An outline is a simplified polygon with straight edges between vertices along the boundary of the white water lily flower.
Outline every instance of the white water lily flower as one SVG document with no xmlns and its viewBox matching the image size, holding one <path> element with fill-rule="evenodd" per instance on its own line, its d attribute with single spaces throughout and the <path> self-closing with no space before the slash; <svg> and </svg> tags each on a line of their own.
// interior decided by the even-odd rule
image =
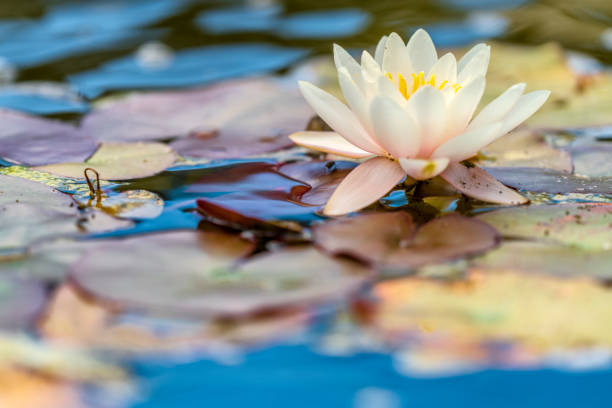
<svg viewBox="0 0 612 408">
<path fill-rule="evenodd" d="M 431 38 L 424 29 L 418 29 L 406 45 L 396 32 L 383 37 L 377 45 L 374 58 L 364 50 L 360 65 L 340 46 L 334 44 L 334 57 L 341 89 L 349 107 L 330 94 L 306 82 L 298 83 L 303 96 L 319 116 L 332 128 L 334 132 L 297 132 L 289 137 L 298 145 L 351 158 L 369 158 L 353 170 L 340 184 L 326 205 L 324 213 L 328 215 L 339 215 L 358 210 L 374 202 L 386 194 L 406 176 L 420 181 L 440 175 L 465 194 L 496 202 L 525 202 L 515 193 L 494 180 L 490 186 L 498 190 L 499 200 L 480 186 L 461 189 L 458 177 L 465 177 L 466 173 L 457 167 L 459 162 L 475 155 L 479 150 L 513 129 L 537 111 L 549 96 L 550 92 L 542 90 L 524 94 L 525 84 L 521 83 L 512 86 L 473 117 L 485 88 L 485 78 L 490 56 L 490 46 L 483 44 L 476 45 L 457 62 L 453 53 L 448 53 L 439 58 Z"/>
</svg>

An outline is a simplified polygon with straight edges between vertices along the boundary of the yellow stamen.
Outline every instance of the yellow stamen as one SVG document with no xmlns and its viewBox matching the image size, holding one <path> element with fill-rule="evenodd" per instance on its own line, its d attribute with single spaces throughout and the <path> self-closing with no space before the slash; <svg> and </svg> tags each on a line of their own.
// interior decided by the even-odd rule
<svg viewBox="0 0 612 408">
<path fill-rule="evenodd" d="M 432 86 L 433 87 L 435 87 L 435 75 L 432 75 L 430 79 L 427 83 L 428 84 Z"/>
<path fill-rule="evenodd" d="M 419 89 L 425 85 L 429 85 L 442 91 L 449 84 L 449 80 L 443 80 L 437 87 L 436 82 L 436 78 L 433 74 L 427 81 L 423 70 L 417 74 L 415 73 L 411 73 L 412 77 L 412 85 L 410 89 L 408 87 L 408 82 L 401 73 L 397 73 L 397 82 L 395 82 L 393 74 L 387 72 L 383 75 L 397 86 L 403 97 L 407 100 Z M 462 87 L 459 84 L 451 84 L 456 94 Z"/>
<path fill-rule="evenodd" d="M 404 96 L 405 99 L 409 99 L 410 95 L 408 95 L 407 89 L 407 85 L 406 81 L 402 75 L 398 73 L 399 89 L 400 93 Z"/>
</svg>

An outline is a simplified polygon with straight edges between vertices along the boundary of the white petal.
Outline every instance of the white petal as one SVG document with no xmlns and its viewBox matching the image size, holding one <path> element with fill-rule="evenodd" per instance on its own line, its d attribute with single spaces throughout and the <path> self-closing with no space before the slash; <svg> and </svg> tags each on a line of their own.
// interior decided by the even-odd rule
<svg viewBox="0 0 612 408">
<path fill-rule="evenodd" d="M 450 162 L 448 158 L 440 158 L 432 160 L 424 159 L 412 159 L 400 158 L 399 162 L 403 170 L 411 177 L 416 180 L 426 180 L 435 177 L 444 171 Z"/>
<path fill-rule="evenodd" d="M 348 70 L 351 75 L 360 74 L 361 72 L 361 68 L 359 64 L 355 60 L 345 49 L 337 44 L 334 44 L 333 47 L 334 61 L 337 69 L 344 67 Z"/>
<path fill-rule="evenodd" d="M 388 36 L 383 36 L 378 43 L 376 48 L 375 51 L 374 57 L 377 63 L 382 67 L 383 65 L 383 60 L 386 46 L 388 38 Z"/>
<path fill-rule="evenodd" d="M 450 103 L 448 109 L 448 117 L 446 131 L 446 136 L 451 137 L 464 131 L 473 115 L 484 92 L 486 83 L 484 77 L 479 77 L 474 80 L 464 87 L 460 89 Z"/>
<path fill-rule="evenodd" d="M 408 53 L 403 41 L 397 33 L 393 33 L 389 35 L 386 45 L 386 48 L 384 53 L 382 69 L 385 72 L 391 73 L 395 78 L 399 72 L 405 77 L 412 71 L 412 69 Z"/>
<path fill-rule="evenodd" d="M 466 85 L 473 79 L 481 76 L 485 76 L 488 68 L 490 57 L 490 47 L 485 46 L 469 59 L 465 66 L 458 68 L 458 73 L 457 82 L 462 85 Z"/>
<path fill-rule="evenodd" d="M 529 201 L 517 192 L 505 186 L 476 165 L 469 168 L 460 163 L 451 163 L 445 171 L 440 176 L 457 190 L 466 195 L 486 202 L 511 205 L 525 204 Z"/>
<path fill-rule="evenodd" d="M 458 70 L 458 72 L 461 72 L 473 57 L 478 54 L 485 49 L 491 47 L 483 43 L 479 43 L 473 47 L 467 52 L 463 56 L 458 62 L 457 66 Z"/>
<path fill-rule="evenodd" d="M 418 29 L 411 37 L 407 45 L 408 53 L 414 72 L 422 72 L 427 73 L 438 59 L 436 50 L 432 40 L 427 32 L 422 29 Z"/>
<path fill-rule="evenodd" d="M 546 101 L 550 95 L 550 91 L 546 90 L 540 90 L 531 92 L 520 97 L 512 109 L 505 117 L 503 121 L 503 125 L 501 131 L 501 135 L 508 133 L 510 131 L 523 122 L 536 112 Z"/>
<path fill-rule="evenodd" d="M 407 112 L 391 99 L 382 97 L 377 97 L 372 101 L 371 108 L 371 118 L 375 137 L 378 143 L 388 152 L 395 157 L 412 157 L 417 154 L 419 147 L 419 134 L 418 129 L 414 121 Z"/>
<path fill-rule="evenodd" d="M 515 105 L 524 91 L 525 87 L 525 83 L 519 83 L 512 86 L 482 109 L 478 115 L 471 121 L 468 128 L 471 129 L 501 120 Z"/>
<path fill-rule="evenodd" d="M 315 150 L 326 152 L 351 158 L 363 158 L 371 156 L 373 155 L 353 145 L 337 133 L 333 132 L 302 131 L 291 134 L 289 137 L 292 141 L 298 145 Z"/>
<path fill-rule="evenodd" d="M 397 162 L 381 157 L 376 157 L 368 160 L 358 166 L 349 173 L 336 189 L 327 204 L 324 210 L 325 215 L 333 216 L 340 215 L 359 210 L 373 203 L 386 194 L 405 177 L 405 173 Z"/>
<path fill-rule="evenodd" d="M 431 155 L 432 158 L 437 158 L 446 157 L 455 162 L 461 161 L 473 156 L 482 148 L 489 144 L 496 139 L 502 126 L 500 121 L 495 123 L 482 126 L 465 132 L 447 141 L 435 150 Z"/>
<path fill-rule="evenodd" d="M 444 81 L 448 81 L 450 85 L 455 83 L 457 78 L 457 63 L 455 57 L 452 53 L 447 53 L 438 60 L 432 67 L 427 75 L 428 79 L 435 75 L 436 85 L 438 86 Z"/>
<path fill-rule="evenodd" d="M 345 105 L 332 95 L 307 82 L 300 81 L 299 86 L 303 96 L 316 113 L 334 130 L 350 142 L 360 148 L 367 151 L 375 154 L 379 154 L 383 153 L 382 149 L 375 143 L 354 113 Z"/>
<path fill-rule="evenodd" d="M 377 91 L 378 95 L 394 100 L 398 104 L 402 107 L 406 105 L 407 101 L 400 92 L 397 86 L 385 76 L 381 75 L 377 80 Z"/>
<path fill-rule="evenodd" d="M 348 71 L 345 67 L 341 67 L 338 71 L 339 83 L 345 99 L 348 105 L 353 112 L 359 119 L 364 127 L 371 133 L 372 128 L 370 120 L 369 109 L 369 104 L 364 94 L 351 77 Z"/>
<path fill-rule="evenodd" d="M 408 110 L 416 120 L 419 129 L 420 147 L 418 157 L 428 157 L 431 153 L 440 143 L 442 139 L 446 125 L 446 119 L 447 115 L 445 99 L 440 91 L 428 85 L 422 87 L 414 94 L 410 98 L 407 105 Z"/>
<path fill-rule="evenodd" d="M 378 77 L 381 73 L 381 68 L 369 52 L 363 50 L 361 58 L 361 63 L 362 73 L 367 74 L 367 79 L 372 80 Z"/>
</svg>

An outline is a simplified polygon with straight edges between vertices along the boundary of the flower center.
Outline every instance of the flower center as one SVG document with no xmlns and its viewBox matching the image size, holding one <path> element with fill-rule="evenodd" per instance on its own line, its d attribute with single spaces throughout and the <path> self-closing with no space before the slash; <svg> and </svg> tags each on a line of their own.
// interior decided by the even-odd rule
<svg viewBox="0 0 612 408">
<path fill-rule="evenodd" d="M 406 100 L 420 88 L 426 85 L 430 85 L 441 90 L 448 86 L 452 87 L 456 93 L 462 87 L 458 84 L 449 85 L 448 80 L 441 81 L 437 85 L 435 75 L 433 75 L 426 81 L 424 72 L 422 71 L 417 74 L 412 73 L 411 84 L 399 73 L 397 75 L 397 81 L 394 80 L 394 76 L 388 72 L 384 74 L 389 80 L 398 86 L 400 92 Z"/>
</svg>

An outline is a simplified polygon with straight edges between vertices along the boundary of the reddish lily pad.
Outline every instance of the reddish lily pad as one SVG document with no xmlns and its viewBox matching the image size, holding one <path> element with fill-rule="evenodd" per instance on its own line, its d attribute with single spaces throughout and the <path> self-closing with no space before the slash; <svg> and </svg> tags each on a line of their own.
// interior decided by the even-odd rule
<svg viewBox="0 0 612 408">
<path fill-rule="evenodd" d="M 279 169 L 280 172 L 294 179 L 307 183 L 311 187 L 308 191 L 302 192 L 298 189 L 293 190 L 295 200 L 302 203 L 320 206 L 324 205 L 331 196 L 333 192 L 338 185 L 356 165 L 356 163 L 350 162 L 320 161 L 310 161 L 308 162 L 299 162 L 282 165 Z"/>
<path fill-rule="evenodd" d="M 612 219 L 612 204 L 574 204 L 542 205 L 510 208 L 506 208 L 478 215 L 477 218 L 492 225 L 505 237 L 539 240 L 555 243 L 567 244 L 574 247 L 592 250 L 612 250 L 612 235 L 611 231 Z"/>
<path fill-rule="evenodd" d="M 83 122 L 83 129 L 97 140 L 108 141 L 123 141 L 162 140 L 174 138 L 184 138 L 171 144 L 183 156 L 211 158 L 234 158 L 278 150 L 293 145 L 286 135 L 305 128 L 313 112 L 294 88 L 288 88 L 279 81 L 272 79 L 250 79 L 230 81 L 191 91 L 132 94 L 124 98 L 111 100 L 97 107 Z"/>
<path fill-rule="evenodd" d="M 0 131 L 0 158 L 14 163 L 28 165 L 43 165 L 68 161 L 83 161 L 91 155 L 97 147 L 95 141 L 84 132 L 79 130 L 72 125 L 53 120 L 36 117 L 9 110 L 0 109 L 0 120 L 2 127 Z"/>
<path fill-rule="evenodd" d="M 197 200 L 198 208 L 201 213 L 214 219 L 246 228 L 250 228 L 277 221 L 293 221 L 303 223 L 307 223 L 320 218 L 316 214 L 319 206 L 305 203 L 301 203 L 301 198 L 313 189 L 310 185 L 292 178 L 282 173 L 275 164 L 259 162 L 234 165 L 229 167 L 224 171 L 217 170 L 206 175 L 188 187 L 186 191 L 192 193 L 202 193 L 202 197 Z M 311 165 L 309 171 L 317 172 L 314 168 L 318 167 L 321 175 L 329 171 L 325 169 L 325 162 L 317 162 Z"/>
<path fill-rule="evenodd" d="M 496 246 L 499 238 L 495 230 L 485 223 L 456 214 L 451 214 L 436 218 L 419 227 L 413 221 L 412 216 L 402 211 L 390 213 L 372 213 L 350 218 L 346 218 L 318 225 L 314 229 L 314 239 L 317 245 L 332 254 L 347 255 L 384 267 L 397 268 L 409 268 L 461 258 L 483 252 Z"/>
<path fill-rule="evenodd" d="M 250 314 L 260 311 L 342 297 L 354 290 L 363 282 L 367 269 L 350 262 L 329 258 L 312 249 L 289 249 L 274 253 L 257 256 L 238 266 L 234 262 L 249 253 L 254 246 L 233 235 L 214 232 L 186 232 L 182 231 L 127 239 L 119 242 L 109 242 L 87 253 L 72 267 L 72 275 L 81 289 L 101 300 L 123 308 L 144 309 L 155 312 L 194 315 L 232 316 Z M 287 268 L 289 262 L 296 267 Z"/>
</svg>

